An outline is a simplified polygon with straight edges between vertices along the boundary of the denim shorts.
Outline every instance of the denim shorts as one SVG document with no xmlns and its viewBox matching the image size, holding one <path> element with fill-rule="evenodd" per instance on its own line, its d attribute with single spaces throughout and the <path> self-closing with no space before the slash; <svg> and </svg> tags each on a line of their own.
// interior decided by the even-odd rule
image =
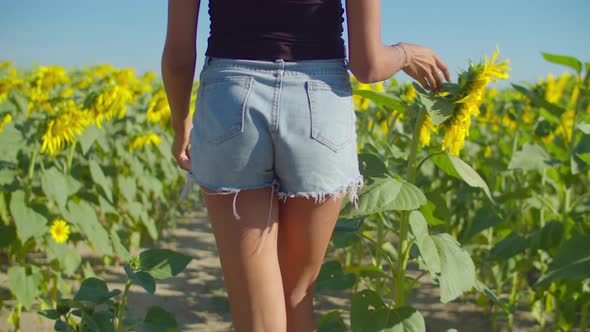
<svg viewBox="0 0 590 332">
<path fill-rule="evenodd" d="M 357 191 L 363 186 L 363 178 L 359 171 L 357 148 L 356 117 L 354 110 L 349 73 L 345 59 L 323 60 L 285 61 L 281 60 L 267 61 L 214 58 L 207 57 L 201 72 L 190 139 L 191 171 L 192 181 L 220 193 L 236 193 L 242 190 L 271 186 L 281 200 L 285 200 L 289 197 L 302 197 L 313 198 L 318 204 L 330 197 L 336 198 L 347 194 L 352 204 L 357 205 Z"/>
</svg>

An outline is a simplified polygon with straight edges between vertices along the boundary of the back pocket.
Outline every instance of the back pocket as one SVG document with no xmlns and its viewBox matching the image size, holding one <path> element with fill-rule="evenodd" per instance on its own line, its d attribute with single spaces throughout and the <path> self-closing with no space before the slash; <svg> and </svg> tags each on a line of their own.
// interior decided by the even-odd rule
<svg viewBox="0 0 590 332">
<path fill-rule="evenodd" d="M 201 91 L 197 103 L 197 108 L 196 112 L 197 124 L 203 136 L 213 143 L 219 144 L 243 132 L 244 126 L 244 116 L 248 98 L 251 89 L 253 78 L 245 76 L 237 76 L 233 77 L 226 77 L 222 79 L 202 82 L 200 87 Z"/>
<path fill-rule="evenodd" d="M 353 139 L 355 131 L 355 119 L 354 108 L 352 100 L 352 90 L 350 86 L 345 84 L 339 85 L 331 85 L 323 81 L 315 80 L 307 81 L 307 92 L 309 100 L 311 116 L 311 137 L 336 152 L 344 145 Z"/>
</svg>

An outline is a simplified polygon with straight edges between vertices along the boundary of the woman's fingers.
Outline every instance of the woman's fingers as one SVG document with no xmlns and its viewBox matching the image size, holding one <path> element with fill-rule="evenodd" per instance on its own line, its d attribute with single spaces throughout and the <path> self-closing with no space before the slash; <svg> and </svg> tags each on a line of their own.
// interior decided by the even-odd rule
<svg viewBox="0 0 590 332">
<path fill-rule="evenodd" d="M 434 91 L 438 90 L 438 86 L 439 86 L 438 82 L 434 77 L 433 73 L 431 72 L 426 72 L 426 78 L 428 81 L 431 89 L 429 90 Z"/>
<path fill-rule="evenodd" d="M 191 170 L 191 166 L 190 151 L 188 147 L 188 138 L 181 136 L 175 135 L 172 146 L 172 154 L 176 161 L 179 167 L 185 170 L 189 171 Z"/>
<path fill-rule="evenodd" d="M 437 85 L 435 90 L 439 93 L 442 89 L 443 85 L 443 79 L 437 67 L 434 67 L 433 70 L 433 75 L 436 81 L 436 85 Z"/>
<path fill-rule="evenodd" d="M 442 71 L 443 74 L 448 83 L 449 82 L 451 81 L 450 73 L 447 66 L 446 65 L 440 58 L 436 57 L 436 65 L 440 71 Z"/>
</svg>

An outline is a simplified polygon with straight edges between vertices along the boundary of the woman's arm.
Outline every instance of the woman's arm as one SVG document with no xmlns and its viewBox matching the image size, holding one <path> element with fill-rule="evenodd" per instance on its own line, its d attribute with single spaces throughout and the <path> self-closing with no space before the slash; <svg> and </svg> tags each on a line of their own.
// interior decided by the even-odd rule
<svg viewBox="0 0 590 332">
<path fill-rule="evenodd" d="M 189 115 L 190 100 L 195 70 L 196 52 L 196 33 L 200 0 L 168 0 L 168 17 L 166 38 L 162 56 L 161 67 L 164 86 L 171 110 L 171 124 L 174 131 L 174 140 L 171 152 L 181 168 L 190 171 L 190 156 L 188 152 L 189 137 L 192 126 L 192 121 Z"/>
<path fill-rule="evenodd" d="M 442 77 L 439 71 L 441 71 L 448 82 L 451 78 L 446 66 L 431 49 L 416 44 L 403 43 L 393 46 L 388 46 L 381 41 L 381 0 L 346 0 L 347 12 L 350 69 L 360 82 L 373 83 L 388 79 L 401 69 L 407 74 L 418 81 L 424 88 L 436 91 L 442 89 Z"/>
</svg>

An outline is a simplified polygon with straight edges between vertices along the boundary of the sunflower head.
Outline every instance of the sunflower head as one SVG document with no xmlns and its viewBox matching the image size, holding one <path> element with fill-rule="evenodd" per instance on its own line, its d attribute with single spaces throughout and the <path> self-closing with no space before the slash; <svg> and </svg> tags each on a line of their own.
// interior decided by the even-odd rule
<svg viewBox="0 0 590 332">
<path fill-rule="evenodd" d="M 129 145 L 129 151 L 132 151 L 139 148 L 143 147 L 147 145 L 157 145 L 161 143 L 161 138 L 157 135 L 153 133 L 147 133 L 149 134 L 139 135 L 134 138 Z"/>
<path fill-rule="evenodd" d="M 50 228 L 50 232 L 52 237 L 57 243 L 61 243 L 65 242 L 69 238 L 70 232 L 70 227 L 65 221 L 61 219 L 56 219 L 58 220 L 54 220 Z"/>
</svg>

